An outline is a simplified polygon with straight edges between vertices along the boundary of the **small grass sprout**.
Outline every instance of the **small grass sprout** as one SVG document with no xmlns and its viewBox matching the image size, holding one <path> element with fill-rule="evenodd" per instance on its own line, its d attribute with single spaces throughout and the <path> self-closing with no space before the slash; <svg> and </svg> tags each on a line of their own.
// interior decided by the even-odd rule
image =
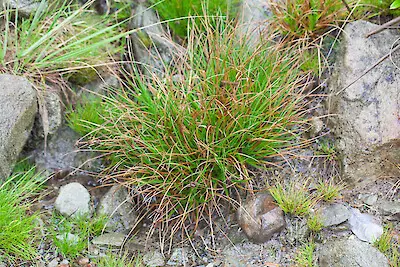
<svg viewBox="0 0 400 267">
<path fill-rule="evenodd" d="M 301 183 L 291 181 L 287 186 L 283 186 L 281 183 L 277 183 L 269 189 L 269 191 L 281 209 L 286 213 L 294 215 L 300 216 L 309 215 L 311 208 L 313 208 L 317 201 L 309 192 L 308 187 L 308 182 Z"/>
<path fill-rule="evenodd" d="M 299 132 L 293 128 L 302 125 L 304 112 L 302 88 L 297 55 L 266 43 L 255 50 L 236 40 L 234 26 L 227 23 L 213 29 L 192 33 L 186 55 L 187 63 L 178 70 L 181 78 L 178 82 L 171 73 L 164 78 L 147 79 L 134 72 L 125 74 L 124 88 L 110 94 L 103 102 L 105 123 L 98 125 L 91 123 L 85 123 L 90 129 L 87 144 L 105 153 L 110 166 L 109 173 L 125 185 L 133 187 L 135 192 L 151 207 L 152 215 L 156 222 L 174 223 L 176 229 L 191 221 L 195 226 L 203 213 L 212 214 L 222 202 L 231 202 L 237 191 L 250 188 L 251 180 L 247 171 L 247 165 L 260 166 L 268 164 L 269 158 L 289 150 Z"/>
<path fill-rule="evenodd" d="M 342 0 L 288 0 L 284 1 L 278 1 L 271 5 L 274 16 L 272 23 L 272 25 L 285 35 L 292 38 L 307 38 L 309 37 L 314 38 L 318 37 L 327 31 L 328 27 L 337 25 L 346 18 L 348 12 Z"/>
<path fill-rule="evenodd" d="M 0 183 L 0 257 L 5 257 L 9 260 L 17 259 L 32 260 L 37 254 L 35 243 L 38 237 L 36 229 L 39 216 L 35 213 L 30 215 L 30 208 L 31 202 L 30 198 L 36 194 L 43 184 L 45 180 L 40 174 L 35 174 L 35 169 L 33 168 L 28 171 L 16 173 L 6 180 Z"/>
<path fill-rule="evenodd" d="M 322 222 L 321 217 L 318 212 L 314 213 L 310 213 L 307 218 L 307 224 L 308 228 L 311 232 L 316 233 L 320 232 L 324 226 Z"/>
<path fill-rule="evenodd" d="M 340 197 L 340 193 L 345 187 L 344 183 L 340 182 L 341 183 L 335 183 L 332 178 L 327 181 L 322 181 L 321 179 L 318 183 L 316 187 L 317 192 L 323 200 L 327 202 L 331 202 Z"/>
<path fill-rule="evenodd" d="M 141 262 L 141 261 L 140 257 L 134 257 L 127 255 L 129 254 L 118 255 L 111 253 L 107 253 L 106 255 L 100 258 L 96 261 L 96 266 L 99 267 L 139 267 L 144 266 Z"/>
<path fill-rule="evenodd" d="M 317 267 L 316 258 L 314 255 L 314 251 L 316 247 L 315 242 L 314 244 L 311 240 L 309 243 L 305 244 L 300 248 L 298 250 L 294 262 L 295 260 L 295 266 L 298 267 Z"/>
</svg>

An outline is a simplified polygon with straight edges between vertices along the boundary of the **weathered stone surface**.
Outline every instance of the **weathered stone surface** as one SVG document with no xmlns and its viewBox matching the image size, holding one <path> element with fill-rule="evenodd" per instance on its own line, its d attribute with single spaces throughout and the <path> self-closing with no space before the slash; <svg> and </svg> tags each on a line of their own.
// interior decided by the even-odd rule
<svg viewBox="0 0 400 267">
<path fill-rule="evenodd" d="M 114 185 L 103 197 L 100 201 L 98 209 L 98 214 L 108 215 L 108 221 L 106 227 L 107 231 L 118 232 L 129 231 L 137 225 L 138 216 L 134 208 L 134 204 L 129 196 L 127 189 L 119 185 Z"/>
<path fill-rule="evenodd" d="M 342 204 L 338 204 L 336 203 L 323 208 L 321 211 L 321 219 L 324 226 L 327 227 L 340 224 L 344 222 L 350 218 L 351 214 L 347 207 Z"/>
<path fill-rule="evenodd" d="M 383 228 L 380 221 L 375 217 L 369 214 L 363 214 L 357 209 L 351 208 L 351 215 L 349 219 L 350 229 L 360 240 L 365 241 L 372 243 L 376 240 L 381 236 L 383 232 Z"/>
<path fill-rule="evenodd" d="M 114 246 L 118 247 L 122 246 L 126 237 L 126 235 L 121 233 L 106 233 L 97 237 L 93 238 L 92 243 L 95 245 L 99 245 Z"/>
<path fill-rule="evenodd" d="M 75 216 L 87 214 L 90 212 L 89 206 L 90 202 L 90 194 L 84 186 L 79 183 L 74 182 L 61 187 L 59 194 L 55 202 L 55 208 L 62 214 L 68 216 Z"/>
<path fill-rule="evenodd" d="M 360 194 L 358 197 L 361 201 L 367 205 L 371 206 L 375 204 L 377 202 L 378 196 L 373 194 Z"/>
<path fill-rule="evenodd" d="M 189 262 L 189 250 L 186 248 L 178 248 L 174 249 L 170 258 L 167 263 L 167 265 L 172 266 L 186 266 Z"/>
<path fill-rule="evenodd" d="M 163 266 L 165 265 L 165 261 L 163 256 L 160 252 L 156 251 L 152 251 L 150 252 L 149 252 L 144 255 L 142 260 L 145 265 L 149 267 L 156 267 Z"/>
<path fill-rule="evenodd" d="M 259 43 L 262 36 L 269 24 L 268 21 L 272 16 L 272 13 L 270 9 L 270 2 L 263 0 L 243 0 L 239 16 L 238 36 L 241 38 L 246 38 L 250 45 L 256 45 Z"/>
<path fill-rule="evenodd" d="M 329 241 L 322 245 L 318 247 L 316 254 L 318 258 L 318 262 L 320 267 L 389 267 L 388 261 L 384 255 L 375 248 L 369 244 L 359 240 L 353 236 L 349 238 L 345 238 L 334 240 Z"/>
<path fill-rule="evenodd" d="M 400 202 L 398 201 L 379 200 L 377 204 L 378 210 L 384 215 L 400 215 Z"/>
<path fill-rule="evenodd" d="M 258 243 L 266 242 L 276 233 L 281 231 L 285 226 L 284 213 L 275 203 L 271 195 L 267 193 L 264 193 L 247 200 L 239 209 L 237 213 L 238 221 L 240 226 L 251 241 Z"/>
<path fill-rule="evenodd" d="M 400 74 L 397 67 L 393 64 L 391 60 L 386 60 L 377 66 L 363 77 L 345 90 L 339 93 L 344 88 L 358 78 L 369 68 L 375 64 L 377 60 L 391 51 L 391 47 L 400 36 L 396 32 L 387 30 L 367 38 L 363 37 L 369 32 L 376 29 L 377 25 L 364 21 L 356 21 L 347 24 L 342 35 L 341 48 L 334 72 L 329 82 L 331 94 L 328 100 L 329 110 L 338 116 L 332 116 L 333 129 L 337 139 L 337 148 L 341 153 L 344 175 L 347 179 L 348 184 L 359 185 L 368 183 L 378 179 L 381 175 L 386 176 L 398 173 L 396 165 L 400 165 L 400 86 Z M 400 65 L 399 51 L 391 56 L 396 65 Z"/>
<path fill-rule="evenodd" d="M 95 153 L 86 151 L 80 151 L 77 142 L 81 137 L 67 126 L 63 126 L 52 136 L 47 140 L 47 146 L 42 142 L 37 149 L 32 152 L 32 158 L 34 159 L 35 163 L 39 170 L 47 170 L 50 172 L 54 172 L 62 174 L 67 174 L 79 170 L 79 173 L 86 171 L 99 171 L 101 163 L 99 159 L 95 159 Z"/>
<path fill-rule="evenodd" d="M 63 113 L 61 104 L 61 100 L 59 96 L 56 92 L 51 91 L 43 92 L 43 100 L 42 107 L 39 106 L 39 110 L 42 109 L 42 115 L 40 115 L 40 123 L 35 127 L 37 132 L 36 135 L 44 138 L 45 134 L 45 130 L 49 135 L 54 135 L 62 124 Z M 39 99 L 39 105 L 42 103 Z"/>
<path fill-rule="evenodd" d="M 31 15 L 35 13 L 38 8 L 43 8 L 47 7 L 47 3 L 46 1 L 41 4 L 41 1 L 29 0 L 0 0 L 0 10 L 4 10 L 4 8 L 18 9 L 19 15 L 21 15 L 25 17 L 29 17 Z"/>
<path fill-rule="evenodd" d="M 136 32 L 131 34 L 132 46 L 134 56 L 140 68 L 145 74 L 162 76 L 165 70 L 165 66 L 170 66 L 175 64 L 178 59 L 182 54 L 184 50 L 184 48 L 173 42 L 171 38 L 163 28 L 155 12 L 142 4 L 138 4 L 134 10 L 135 15 L 130 22 L 131 29 L 141 29 Z"/>
<path fill-rule="evenodd" d="M 0 180 L 8 177 L 21 151 L 30 135 L 37 109 L 36 91 L 25 78 L 6 74 L 1 74 L 0 77 L 0 164 Z"/>
</svg>

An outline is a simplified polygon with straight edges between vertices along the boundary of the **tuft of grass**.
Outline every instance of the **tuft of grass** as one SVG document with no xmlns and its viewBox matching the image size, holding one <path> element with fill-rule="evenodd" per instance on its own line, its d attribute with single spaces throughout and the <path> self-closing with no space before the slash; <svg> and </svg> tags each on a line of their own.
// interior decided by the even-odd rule
<svg viewBox="0 0 400 267">
<path fill-rule="evenodd" d="M 38 254 L 35 246 L 35 242 L 38 238 L 36 229 L 38 218 L 38 213 L 30 214 L 30 206 L 31 202 L 30 198 L 34 196 L 41 187 L 45 180 L 41 175 L 35 173 L 35 169 L 33 168 L 24 173 L 20 172 L 15 174 L 5 181 L 0 183 L 0 257 L 5 257 L 10 260 L 18 258 L 18 259 L 31 260 Z"/>
<path fill-rule="evenodd" d="M 301 183 L 291 181 L 287 186 L 283 186 L 281 183 L 277 183 L 269 189 L 269 191 L 281 209 L 286 213 L 295 215 L 300 216 L 308 215 L 318 200 L 313 197 L 309 192 L 308 187 L 308 182 Z"/>
<path fill-rule="evenodd" d="M 70 108 L 66 116 L 68 124 L 68 126 L 76 132 L 83 136 L 89 133 L 92 129 L 94 125 L 102 125 L 105 121 L 102 115 L 106 112 L 103 110 L 104 106 L 102 104 L 103 99 L 99 96 L 92 95 L 89 97 L 83 98 L 74 108 L 70 107 Z M 87 124 L 93 124 L 89 126 Z"/>
<path fill-rule="evenodd" d="M 328 181 L 324 181 L 320 180 L 317 185 L 316 188 L 317 191 L 323 200 L 327 202 L 331 202 L 340 197 L 340 191 L 342 191 L 345 187 L 344 183 L 339 183 L 335 184 L 332 178 Z"/>
<path fill-rule="evenodd" d="M 67 258 L 74 259 L 80 256 L 87 250 L 90 239 L 101 234 L 107 222 L 107 217 L 101 216 L 93 218 L 89 218 L 87 215 L 83 215 L 73 218 L 71 217 L 67 218 L 61 215 L 53 214 L 51 228 L 52 226 L 51 234 L 54 244 L 62 255 Z"/>
<path fill-rule="evenodd" d="M 112 253 L 108 253 L 103 257 L 99 258 L 96 262 L 96 266 L 99 267 L 139 267 L 144 266 L 141 262 L 141 261 L 140 257 L 133 258 L 126 254 L 120 255 L 116 255 Z"/>
<path fill-rule="evenodd" d="M 342 0 L 288 0 L 284 1 L 278 1 L 271 5 L 272 11 L 274 15 L 271 25 L 277 29 L 285 35 L 291 38 L 307 38 L 309 37 L 314 38 L 319 36 L 326 32 L 329 27 L 337 25 L 346 18 L 348 12 L 346 8 L 343 4 Z"/>
<path fill-rule="evenodd" d="M 400 251 L 399 236 L 395 237 L 396 233 L 392 225 L 386 225 L 383 233 L 379 239 L 375 241 L 373 245 L 389 259 L 389 263 L 391 267 L 399 267 L 400 265 Z"/>
<path fill-rule="evenodd" d="M 315 214 L 310 214 L 307 219 L 307 224 L 308 228 L 311 232 L 316 233 L 320 232 L 324 226 L 321 220 L 321 218 L 319 214 L 317 213 L 313 213 Z"/>
<path fill-rule="evenodd" d="M 182 38 L 186 38 L 192 29 L 188 29 L 192 24 L 205 30 L 204 26 L 202 24 L 203 19 L 195 17 L 197 16 L 206 16 L 210 17 L 215 16 L 230 16 L 233 18 L 237 10 L 239 4 L 239 0 L 187 0 L 183 1 L 179 0 L 149 0 L 163 20 L 168 21 L 169 26 L 175 34 Z M 216 26 L 217 22 L 213 22 L 212 26 Z M 219 21 L 217 20 L 213 20 L 211 17 L 210 21 Z"/>
<path fill-rule="evenodd" d="M 27 76 L 39 84 L 43 84 L 43 79 L 48 82 L 54 82 L 57 75 L 63 75 L 79 83 L 85 83 L 80 79 L 85 79 L 89 76 L 97 76 L 97 68 L 111 61 L 110 55 L 120 52 L 121 48 L 110 44 L 120 38 L 116 32 L 118 24 L 110 26 L 98 17 L 91 15 L 88 9 L 93 0 L 89 1 L 82 7 L 78 7 L 71 1 L 65 1 L 55 9 L 52 5 L 47 5 L 46 1 L 42 0 L 35 14 L 29 18 L 20 18 L 15 10 L 7 9 L 0 13 L 0 20 L 4 21 L 0 35 L 0 72 L 4 72 Z"/>
<path fill-rule="evenodd" d="M 217 209 L 220 201 L 231 201 L 237 190 L 252 187 L 246 165 L 261 166 L 268 163 L 269 158 L 283 153 L 293 145 L 303 122 L 303 111 L 302 78 L 296 54 L 267 43 L 255 50 L 236 40 L 234 26 L 222 23 L 216 30 L 196 31 L 191 35 L 186 55 L 188 64 L 181 67 L 178 80 L 171 74 L 162 79 L 147 79 L 135 73 L 126 74 L 124 88 L 105 98 L 103 104 L 105 123 L 98 125 L 88 122 L 83 126 L 90 128 L 88 144 L 105 153 L 114 177 L 123 181 L 125 185 L 134 187 L 136 192 L 145 200 L 152 200 L 144 203 L 151 207 L 152 215 L 156 222 L 176 222 L 180 227 L 189 220 L 197 222 L 202 212 L 212 212 Z"/>
<path fill-rule="evenodd" d="M 295 266 L 300 267 L 317 267 L 316 258 L 314 255 L 314 251 L 316 246 L 313 242 L 308 242 L 310 243 L 305 244 L 300 248 L 298 249 L 297 254 L 294 261 L 295 261 Z"/>
<path fill-rule="evenodd" d="M 318 140 L 318 149 L 317 154 L 318 154 L 325 157 L 329 161 L 334 161 L 338 159 L 338 153 L 337 153 L 335 145 L 330 141 L 322 139 L 323 140 Z"/>
</svg>

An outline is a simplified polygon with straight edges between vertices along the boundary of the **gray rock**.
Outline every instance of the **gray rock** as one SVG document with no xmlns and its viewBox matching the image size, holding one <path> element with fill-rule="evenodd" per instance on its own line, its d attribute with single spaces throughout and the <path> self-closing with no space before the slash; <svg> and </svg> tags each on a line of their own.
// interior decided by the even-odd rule
<svg viewBox="0 0 400 267">
<path fill-rule="evenodd" d="M 351 215 L 349 219 L 349 223 L 351 231 L 357 236 L 360 240 L 365 241 L 372 243 L 380 237 L 383 233 L 383 228 L 379 220 L 375 217 L 369 214 L 363 214 L 357 209 L 351 208 Z"/>
<path fill-rule="evenodd" d="M 336 146 L 341 155 L 344 176 L 347 180 L 347 185 L 361 186 L 373 182 L 383 174 L 386 176 L 395 175 L 398 171 L 397 167 L 400 163 L 400 125 L 399 121 L 400 107 L 400 73 L 397 68 L 400 64 L 400 52 L 392 53 L 392 59 L 396 66 L 390 60 L 386 60 L 375 67 L 368 73 L 340 94 L 341 90 L 361 76 L 361 74 L 376 63 L 378 59 L 390 52 L 392 44 L 396 43 L 399 36 L 397 31 L 386 30 L 365 39 L 365 35 L 379 26 L 365 21 L 356 21 L 347 24 L 342 37 L 341 48 L 335 69 L 329 82 L 330 96 L 328 100 L 330 113 L 338 115 L 331 117 L 332 127 L 337 140 Z"/>
<path fill-rule="evenodd" d="M 155 74 L 161 77 L 165 70 L 165 66 L 171 66 L 175 64 L 184 53 L 184 48 L 173 42 L 172 39 L 163 28 L 155 12 L 142 4 L 138 4 L 134 10 L 135 15 L 130 22 L 130 27 L 133 29 L 141 29 L 136 32 L 131 34 L 132 45 L 133 53 L 140 69 L 146 74 L 150 75 Z"/>
<path fill-rule="evenodd" d="M 20 16 L 28 17 L 35 13 L 39 8 L 42 9 L 47 7 L 47 1 L 44 1 L 42 4 L 41 1 L 33 0 L 0 0 L 0 10 L 7 8 L 14 9 L 18 9 L 18 12 Z"/>
<path fill-rule="evenodd" d="M 147 253 L 143 256 L 142 260 L 145 265 L 149 267 L 154 267 L 163 266 L 165 265 L 165 261 L 163 255 L 158 251 L 152 251 Z"/>
<path fill-rule="evenodd" d="M 115 185 L 109 189 L 109 190 L 103 197 L 100 201 L 98 208 L 98 214 L 108 216 L 108 221 L 106 227 L 107 231 L 118 232 L 129 231 L 136 226 L 137 226 L 138 216 L 134 208 L 134 202 L 133 204 L 132 199 L 128 194 L 127 189 L 119 185 Z"/>
<path fill-rule="evenodd" d="M 90 210 L 89 208 L 90 200 L 90 195 L 86 188 L 82 185 L 78 183 L 74 182 L 75 183 L 70 183 L 61 187 L 59 194 L 55 202 L 55 208 L 62 214 L 68 216 L 76 216 L 80 215 L 89 214 Z"/>
<path fill-rule="evenodd" d="M 312 117 L 310 124 L 311 122 L 310 136 L 312 137 L 316 137 L 324 128 L 324 123 L 321 118 L 317 117 Z"/>
<path fill-rule="evenodd" d="M 79 238 L 78 236 L 71 233 L 67 233 L 65 234 L 61 234 L 56 236 L 57 239 L 61 241 L 67 241 L 69 243 L 73 244 L 77 244 L 79 242 Z"/>
<path fill-rule="evenodd" d="M 367 205 L 371 206 L 375 204 L 377 201 L 378 197 L 377 195 L 369 194 L 360 194 L 358 197 L 361 201 Z"/>
<path fill-rule="evenodd" d="M 17 159 L 30 135 L 37 110 L 37 104 L 36 91 L 29 82 L 29 81 L 22 77 L 5 74 L 0 74 L 0 164 L 0 180 L 8 177 Z"/>
<path fill-rule="evenodd" d="M 321 219 L 324 226 L 327 227 L 340 224 L 346 221 L 350 218 L 351 214 L 347 207 L 342 204 L 333 204 L 323 208 L 321 211 Z"/>
<path fill-rule="evenodd" d="M 94 238 L 93 237 L 92 243 L 95 245 L 99 245 L 114 246 L 118 247 L 122 246 L 126 237 L 126 235 L 121 233 L 106 233 L 104 234 L 103 234 Z"/>
<path fill-rule="evenodd" d="M 272 18 L 272 13 L 270 9 L 270 5 L 269 1 L 261 0 L 243 0 L 242 3 L 240 12 L 239 17 L 239 24 L 237 33 L 240 38 L 244 38 L 248 41 L 250 45 L 255 46 L 260 42 L 262 36 L 269 24 L 268 19 Z"/>
<path fill-rule="evenodd" d="M 271 195 L 267 193 L 263 193 L 249 199 L 239 208 L 237 213 L 238 223 L 250 240 L 257 243 L 262 243 L 267 241 L 271 238 L 273 234 L 280 232 L 285 226 L 284 213 L 275 203 Z"/>
<path fill-rule="evenodd" d="M 54 259 L 48 263 L 47 267 L 57 267 L 59 263 L 59 259 L 57 258 Z"/>
<path fill-rule="evenodd" d="M 359 240 L 353 236 L 349 238 L 345 238 L 334 240 L 329 241 L 322 245 L 318 247 L 316 254 L 319 259 L 318 262 L 320 267 L 387 267 L 389 266 L 387 258 L 380 252 L 369 244 Z"/>
<path fill-rule="evenodd" d="M 63 173 L 67 174 L 73 172 L 83 173 L 85 171 L 93 171 L 95 172 L 100 170 L 101 163 L 100 159 L 95 159 L 96 155 L 94 152 L 86 151 L 80 151 L 77 145 L 77 142 L 80 138 L 80 136 L 67 126 L 63 126 L 52 136 L 49 139 L 46 147 L 43 141 L 38 147 L 38 148 L 31 153 L 31 157 L 34 159 L 35 163 L 39 170 L 46 170 L 50 172 Z"/>
<path fill-rule="evenodd" d="M 172 254 L 170 258 L 167 263 L 167 265 L 174 266 L 186 266 L 189 262 L 189 250 L 186 248 L 175 248 L 172 252 Z"/>
<path fill-rule="evenodd" d="M 41 103 L 39 99 L 39 109 L 43 115 L 41 115 L 40 123 L 36 127 L 37 132 L 35 136 L 40 136 L 42 139 L 45 135 L 45 128 L 47 133 L 47 134 L 51 135 L 55 134 L 60 127 L 62 123 L 63 113 L 61 104 L 61 100 L 59 96 L 56 92 L 49 91 L 44 92 L 42 107 L 40 107 Z"/>
<path fill-rule="evenodd" d="M 394 215 L 399 215 L 400 213 L 400 202 L 398 201 L 392 201 L 384 200 L 380 200 L 379 202 L 378 200 L 377 206 L 379 210 L 382 214 L 387 216 Z"/>
</svg>

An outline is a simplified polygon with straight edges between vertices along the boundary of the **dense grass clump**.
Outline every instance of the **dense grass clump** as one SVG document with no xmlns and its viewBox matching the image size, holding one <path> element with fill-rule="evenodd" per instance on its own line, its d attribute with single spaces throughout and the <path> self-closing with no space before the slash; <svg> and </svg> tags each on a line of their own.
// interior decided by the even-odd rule
<svg viewBox="0 0 400 267">
<path fill-rule="evenodd" d="M 208 16 L 233 16 L 237 12 L 237 8 L 239 4 L 239 0 L 184 0 L 186 1 L 178 0 L 150 0 L 154 7 L 158 12 L 162 19 L 166 20 L 173 33 L 183 38 L 187 37 L 190 31 L 189 27 L 193 21 L 201 28 L 203 19 L 193 19 L 187 17 L 204 16 L 205 13 Z"/>
<path fill-rule="evenodd" d="M 341 22 L 345 20 L 348 13 L 345 5 L 344 5 L 342 0 L 288 0 L 286 1 L 278 1 L 271 6 L 274 14 L 274 17 L 272 25 L 289 37 L 300 38 L 310 37 L 313 38 L 325 33 L 328 27 L 337 25 Z"/>
<path fill-rule="evenodd" d="M 35 245 L 37 229 L 38 215 L 34 214 L 29 215 L 30 205 L 29 198 L 37 193 L 44 181 L 43 177 L 35 174 L 35 169 L 31 169 L 24 173 L 18 173 L 9 178 L 8 180 L 0 183 L 0 260 L 4 257 L 9 260 L 16 258 L 27 260 L 31 260 L 37 255 Z"/>
<path fill-rule="evenodd" d="M 201 33 L 195 32 L 190 40 L 187 52 L 187 65 L 182 66 L 180 74 L 168 75 L 162 79 L 147 79 L 133 72 L 125 78 L 125 88 L 106 98 L 102 104 L 104 122 L 101 126 L 82 121 L 88 131 L 89 145 L 105 152 L 110 163 L 114 178 L 133 188 L 152 208 L 155 220 L 180 222 L 179 226 L 189 219 L 198 220 L 203 212 L 211 214 L 224 201 L 230 202 L 240 189 L 251 189 L 251 183 L 246 166 L 263 166 L 272 157 L 282 153 L 293 144 L 301 125 L 304 100 L 300 84 L 303 80 L 298 69 L 298 65 L 293 52 L 280 50 L 280 47 L 268 43 L 254 50 L 239 42 L 234 35 L 235 29 L 229 25 Z"/>
</svg>

